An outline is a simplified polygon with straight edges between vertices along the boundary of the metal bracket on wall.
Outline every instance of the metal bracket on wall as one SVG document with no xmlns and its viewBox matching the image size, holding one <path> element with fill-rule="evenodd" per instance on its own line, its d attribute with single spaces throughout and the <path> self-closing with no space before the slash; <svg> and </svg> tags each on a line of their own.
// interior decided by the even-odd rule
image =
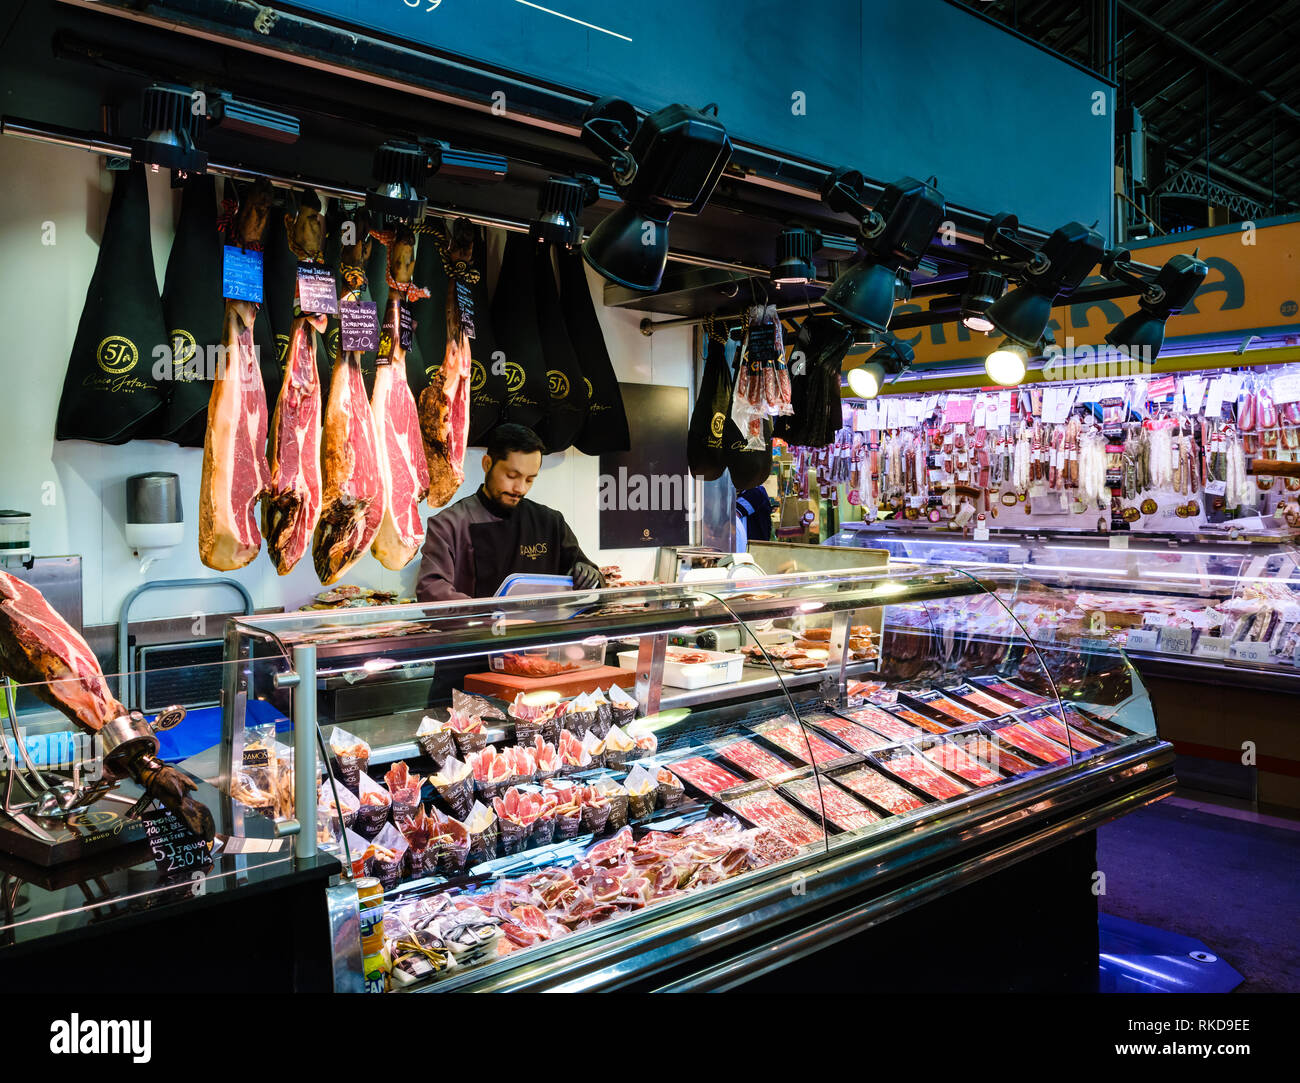
<svg viewBox="0 0 1300 1083">
<path fill-rule="evenodd" d="M 635 695 L 643 717 L 658 714 L 661 697 L 664 662 L 668 637 L 667 633 L 642 636 L 639 646 L 636 671 Z"/>
</svg>

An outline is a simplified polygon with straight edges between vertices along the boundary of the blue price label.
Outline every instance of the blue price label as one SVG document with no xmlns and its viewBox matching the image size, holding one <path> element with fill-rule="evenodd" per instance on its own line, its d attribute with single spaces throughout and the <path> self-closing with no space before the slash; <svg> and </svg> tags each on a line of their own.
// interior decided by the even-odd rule
<svg viewBox="0 0 1300 1083">
<path fill-rule="evenodd" d="M 263 258 L 260 252 L 245 250 L 225 245 L 223 263 L 223 298 L 261 303 L 263 299 Z"/>
</svg>

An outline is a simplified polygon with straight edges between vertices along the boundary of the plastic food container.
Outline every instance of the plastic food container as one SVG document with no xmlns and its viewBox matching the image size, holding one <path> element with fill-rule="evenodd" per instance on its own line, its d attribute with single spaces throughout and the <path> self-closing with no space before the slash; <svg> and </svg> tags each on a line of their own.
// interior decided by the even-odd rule
<svg viewBox="0 0 1300 1083">
<path fill-rule="evenodd" d="M 745 655 L 678 647 L 668 647 L 664 664 L 663 683 L 674 688 L 697 689 L 736 682 L 741 678 Z M 639 651 L 633 650 L 618 653 L 619 668 L 629 670 L 635 670 Z"/>
<path fill-rule="evenodd" d="M 603 666 L 607 641 L 604 637 L 592 637 L 581 642 L 561 644 L 542 648 L 495 654 L 490 657 L 490 667 L 492 671 L 521 677 L 542 678 L 552 678 L 570 673 Z"/>
</svg>

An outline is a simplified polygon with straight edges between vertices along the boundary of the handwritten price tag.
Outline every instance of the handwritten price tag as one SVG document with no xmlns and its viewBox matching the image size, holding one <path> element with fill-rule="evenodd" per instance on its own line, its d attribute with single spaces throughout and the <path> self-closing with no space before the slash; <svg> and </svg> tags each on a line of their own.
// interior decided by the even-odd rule
<svg viewBox="0 0 1300 1083">
<path fill-rule="evenodd" d="M 160 874 L 166 876 L 178 873 L 187 873 L 209 867 L 212 863 L 211 853 L 206 843 L 192 832 L 169 808 L 161 807 L 145 813 L 142 819 L 151 853 Z"/>
<path fill-rule="evenodd" d="M 1160 630 L 1158 644 L 1160 650 L 1168 653 L 1191 654 L 1193 634 L 1191 628 L 1167 627 Z"/>
</svg>

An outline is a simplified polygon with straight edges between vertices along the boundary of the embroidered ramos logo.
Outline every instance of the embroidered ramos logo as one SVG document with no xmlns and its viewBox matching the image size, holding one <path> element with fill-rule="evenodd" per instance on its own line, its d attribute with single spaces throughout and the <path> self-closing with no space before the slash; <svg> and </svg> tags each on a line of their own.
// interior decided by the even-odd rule
<svg viewBox="0 0 1300 1083">
<path fill-rule="evenodd" d="M 548 384 L 548 390 L 551 398 L 563 399 L 568 396 L 570 388 L 569 381 L 565 374 L 557 370 L 548 370 L 547 374 Z"/>
<path fill-rule="evenodd" d="M 519 552 L 521 557 L 534 560 L 548 553 L 548 543 L 543 542 L 530 545 L 521 545 Z"/>
<path fill-rule="evenodd" d="M 96 359 L 99 366 L 103 371 L 111 375 L 119 375 L 127 372 L 134 368 L 138 362 L 139 356 L 135 344 L 125 337 L 118 335 L 110 335 L 100 342 L 96 352 Z"/>
</svg>

